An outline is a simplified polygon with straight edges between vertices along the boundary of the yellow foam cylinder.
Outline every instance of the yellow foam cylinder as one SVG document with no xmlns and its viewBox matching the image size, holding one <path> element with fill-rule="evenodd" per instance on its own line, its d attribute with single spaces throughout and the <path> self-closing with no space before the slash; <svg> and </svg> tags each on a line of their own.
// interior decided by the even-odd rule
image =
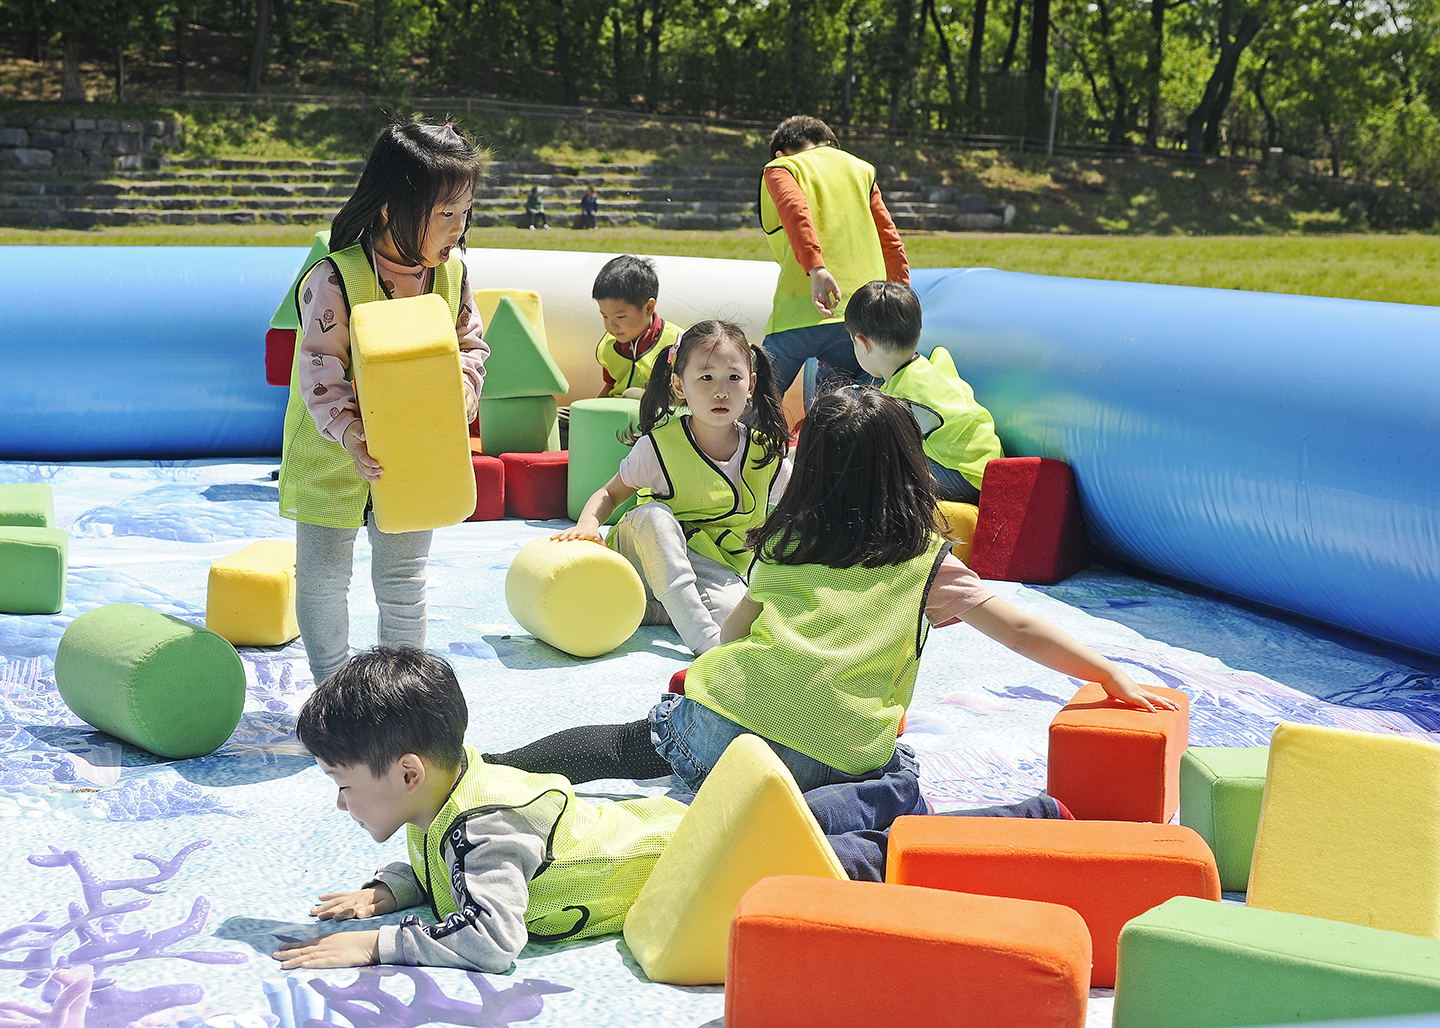
<svg viewBox="0 0 1440 1028">
<path fill-rule="evenodd" d="M 944 537 L 952 542 L 951 552 L 958 559 L 968 564 L 972 553 L 975 530 L 978 518 L 978 507 L 971 504 L 941 500 L 936 502 L 939 513 L 945 524 Z"/>
<path fill-rule="evenodd" d="M 1431 938 L 1440 937 L 1440 746 L 1423 739 L 1285 722 L 1274 729 L 1246 898 L 1247 906 L 1299 914 Z"/>
<path fill-rule="evenodd" d="M 296 548 L 293 541 L 268 540 L 253 543 L 237 553 L 212 563 L 209 573 L 207 594 L 206 627 L 236 646 L 281 646 L 297 637 L 295 568 Z"/>
<path fill-rule="evenodd" d="M 535 637 L 573 656 L 588 658 L 606 654 L 630 638 L 641 623 L 646 603 L 644 586 L 630 562 L 604 545 L 587 540 L 558 541 L 545 537 L 528 542 L 515 556 L 505 580 L 506 603 L 514 619 Z"/>
<path fill-rule="evenodd" d="M 370 454 L 384 470 L 380 479 L 370 484 L 376 526 L 385 533 L 422 531 L 458 524 L 475 512 L 476 496 L 458 344 L 448 304 L 437 293 L 356 305 L 351 312 L 352 360 L 357 397 Z"/>
</svg>

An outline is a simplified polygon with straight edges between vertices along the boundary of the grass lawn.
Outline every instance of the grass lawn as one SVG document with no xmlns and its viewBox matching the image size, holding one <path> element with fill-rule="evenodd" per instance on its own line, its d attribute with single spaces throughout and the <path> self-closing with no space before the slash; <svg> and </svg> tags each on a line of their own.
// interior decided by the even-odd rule
<svg viewBox="0 0 1440 1028">
<path fill-rule="evenodd" d="M 1023 272 L 1440 305 L 1440 237 L 1426 234 L 1380 234 L 1236 236 L 1133 236 L 918 233 L 904 237 L 912 264 L 917 267 L 983 266 Z M 471 230 L 471 246 L 579 250 L 769 260 L 768 247 L 758 231 L 695 232 L 624 228 L 585 233 L 565 229 L 536 233 L 500 227 Z M 256 225 L 252 226 L 129 226 L 81 231 L 0 229 L 0 245 L 231 245 L 308 246 L 315 229 L 306 226 Z"/>
</svg>

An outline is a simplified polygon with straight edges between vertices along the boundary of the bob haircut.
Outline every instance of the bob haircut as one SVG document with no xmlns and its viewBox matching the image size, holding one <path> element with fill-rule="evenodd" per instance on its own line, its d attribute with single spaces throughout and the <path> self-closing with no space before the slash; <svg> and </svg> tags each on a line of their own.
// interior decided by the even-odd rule
<svg viewBox="0 0 1440 1028">
<path fill-rule="evenodd" d="M 648 300 L 658 298 L 659 282 L 653 260 L 631 255 L 622 255 L 607 262 L 597 275 L 592 290 L 592 300 L 619 300 L 642 310 Z"/>
<path fill-rule="evenodd" d="M 411 264 L 422 263 L 421 249 L 431 210 L 452 200 L 467 209 L 481 174 L 481 163 L 489 154 L 481 154 L 454 126 L 414 122 L 389 125 L 379 133 L 355 191 L 332 220 L 330 249 L 333 253 L 364 239 L 366 243 L 388 228 L 395 249 Z M 463 251 L 466 244 L 463 233 L 459 244 Z M 470 228 L 467 212 L 465 228 Z"/>
<path fill-rule="evenodd" d="M 921 306 L 917 296 L 909 286 L 889 281 L 872 281 L 856 290 L 847 305 L 844 316 L 846 328 L 854 335 L 863 335 L 885 350 L 896 353 L 914 352 L 920 337 L 922 325 Z"/>
<path fill-rule="evenodd" d="M 468 709 L 452 667 L 443 659 L 423 650 L 380 646 L 355 656 L 318 686 L 304 704 L 297 719 L 296 733 L 311 754 L 332 767 L 350 767 L 363 764 L 376 776 L 382 776 L 404 753 L 414 753 L 442 768 L 458 768 L 462 762 L 464 733 L 468 723 Z"/>
<path fill-rule="evenodd" d="M 794 115 L 782 121 L 772 135 L 767 152 L 772 158 L 777 151 L 789 153 L 797 151 L 806 144 L 817 146 L 827 145 L 839 148 L 839 141 L 827 124 L 818 118 L 806 115 Z"/>
<path fill-rule="evenodd" d="M 923 553 L 938 525 L 934 479 L 923 451 L 918 425 L 906 404 L 869 386 L 846 386 L 817 396 L 802 425 L 790 484 L 765 523 L 750 532 L 746 542 L 761 560 L 788 565 L 817 564 L 839 569 L 860 565 L 869 568 L 901 563 Z"/>
</svg>

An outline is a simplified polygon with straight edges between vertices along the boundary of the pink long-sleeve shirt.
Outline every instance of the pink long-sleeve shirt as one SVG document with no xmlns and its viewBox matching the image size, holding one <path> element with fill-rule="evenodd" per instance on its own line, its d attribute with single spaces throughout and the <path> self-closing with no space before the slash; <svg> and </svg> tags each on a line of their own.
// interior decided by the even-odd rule
<svg viewBox="0 0 1440 1028">
<path fill-rule="evenodd" d="M 306 406 L 322 437 L 341 443 L 347 426 L 361 419 L 353 385 L 345 376 L 350 364 L 349 315 L 335 265 L 328 259 L 319 262 L 303 283 L 300 300 L 302 331 L 297 372 Z M 463 286 L 456 330 L 469 420 L 474 421 L 484 378 L 484 363 L 490 351 L 482 335 L 483 328 L 468 279 Z M 385 293 L 392 299 L 421 295 L 431 289 L 431 268 L 398 264 L 376 253 L 375 260 Z"/>
</svg>

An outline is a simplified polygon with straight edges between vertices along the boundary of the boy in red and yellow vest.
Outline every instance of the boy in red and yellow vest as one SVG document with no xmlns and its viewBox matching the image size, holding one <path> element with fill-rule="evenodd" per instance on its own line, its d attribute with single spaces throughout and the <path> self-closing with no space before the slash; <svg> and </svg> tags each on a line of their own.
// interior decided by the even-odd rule
<svg viewBox="0 0 1440 1028">
<path fill-rule="evenodd" d="M 659 285 L 653 262 L 646 258 L 624 255 L 607 262 L 597 276 L 592 291 L 607 332 L 597 346 L 596 358 L 605 382 L 599 397 L 641 396 L 648 382 L 658 354 L 678 340 L 684 329 L 661 318 L 656 309 Z"/>
</svg>

